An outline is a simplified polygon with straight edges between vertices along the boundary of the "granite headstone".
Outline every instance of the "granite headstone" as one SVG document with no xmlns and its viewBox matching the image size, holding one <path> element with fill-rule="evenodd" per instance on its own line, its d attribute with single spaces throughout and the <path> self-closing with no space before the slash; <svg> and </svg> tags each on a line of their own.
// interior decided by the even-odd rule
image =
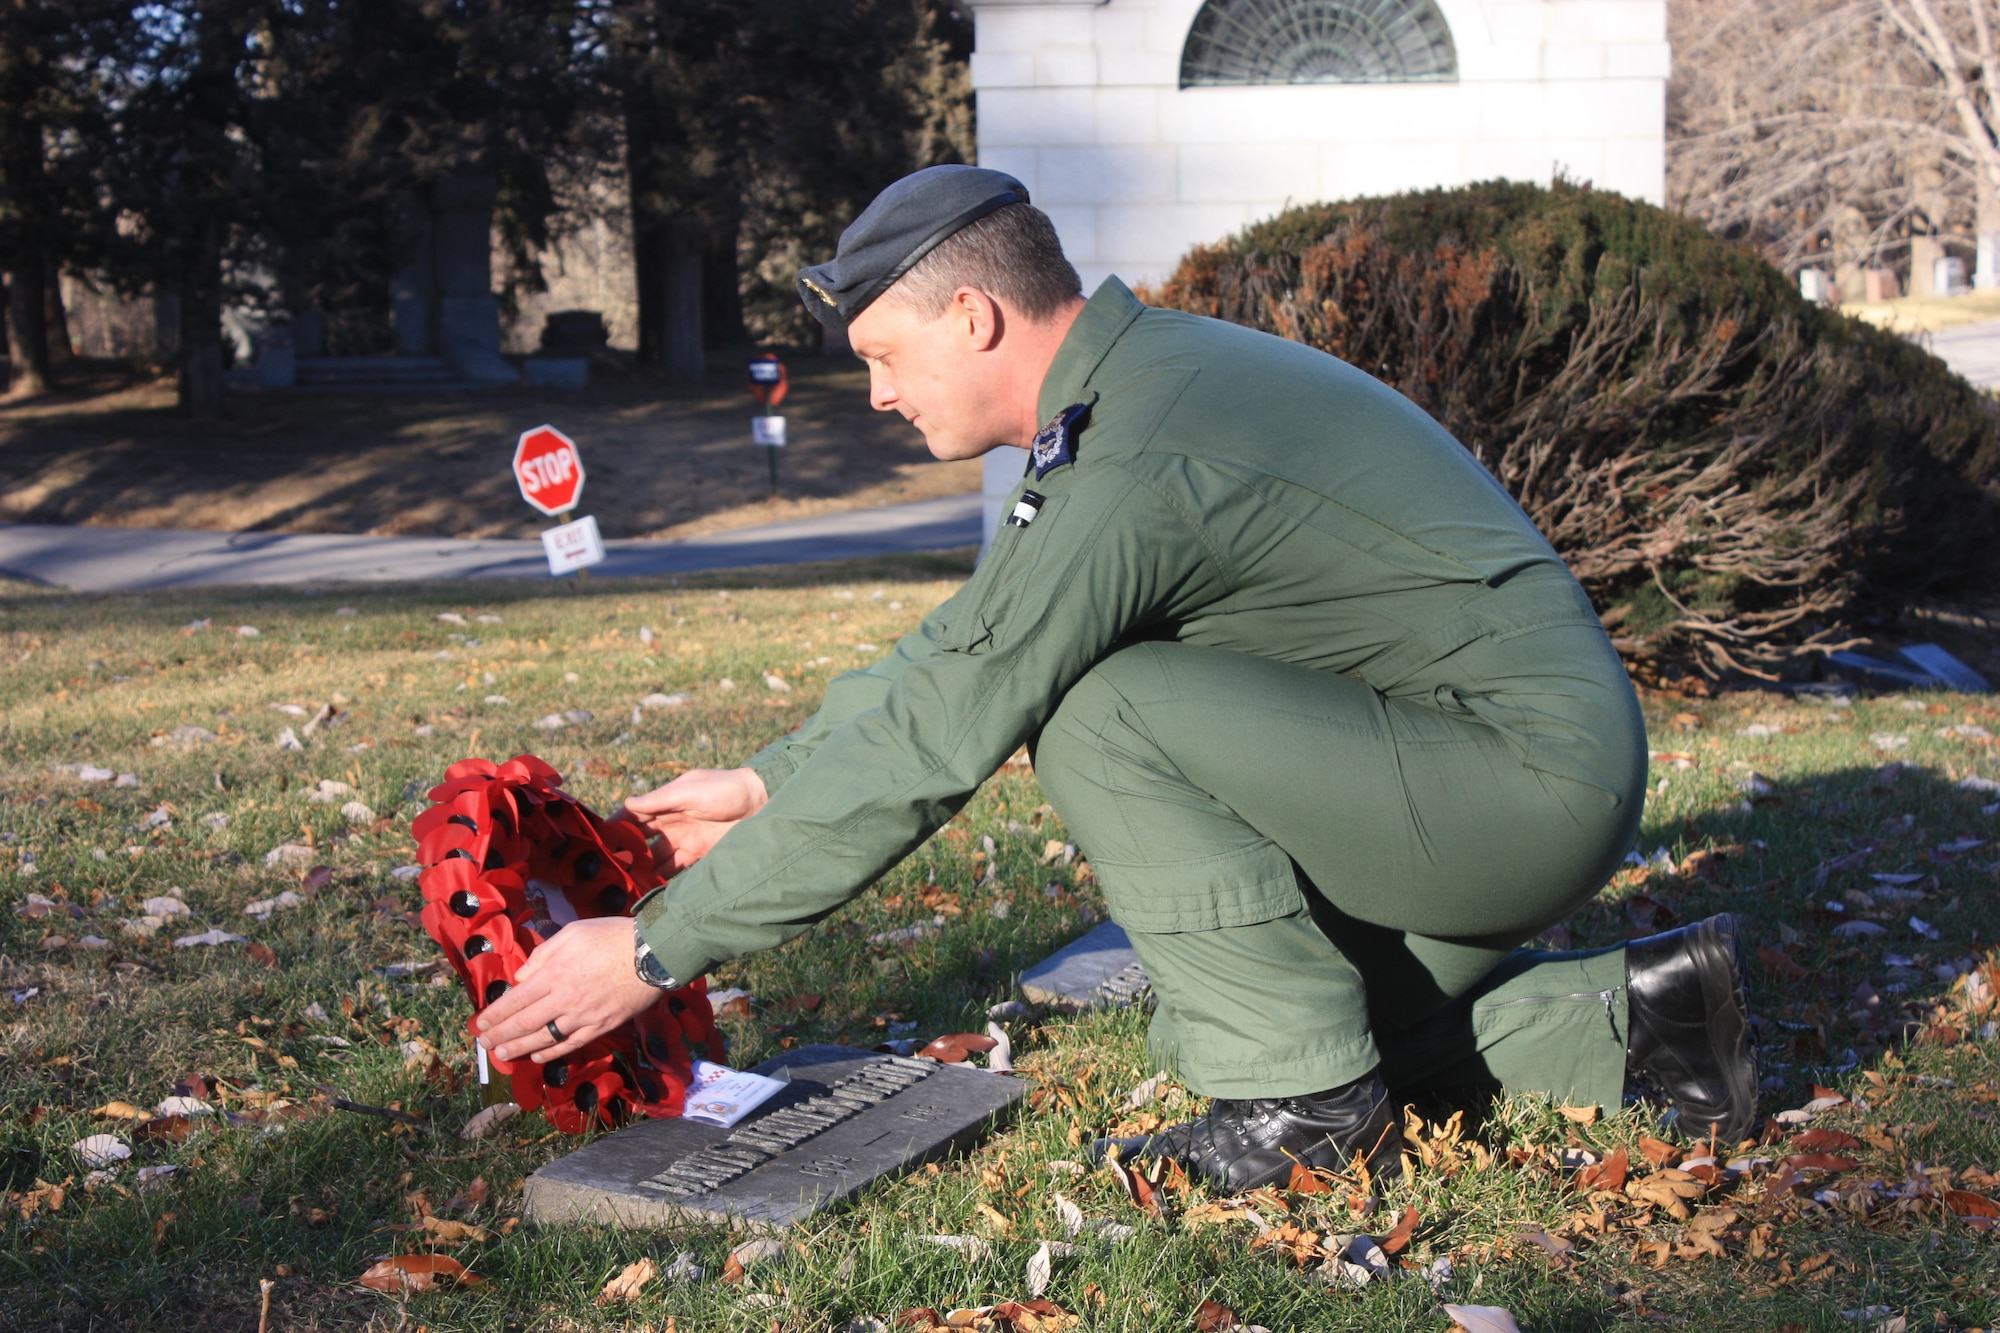
<svg viewBox="0 0 2000 1333">
<path fill-rule="evenodd" d="M 1108 920 L 1022 974 L 1020 986 L 1029 1003 L 1064 1009 L 1114 1008 L 1151 1002 L 1151 984 L 1123 928 Z"/>
<path fill-rule="evenodd" d="M 768 1229 L 783 1227 L 847 1201 L 878 1180 L 893 1177 L 977 1143 L 1012 1110 L 1033 1084 L 987 1071 L 827 1045 L 810 1045 L 763 1062 L 751 1072 L 788 1080 L 789 1085 L 729 1130 L 687 1119 L 647 1120 L 632 1124 L 534 1172 L 525 1184 L 524 1217 L 534 1224 L 589 1222 L 641 1228 L 693 1221 Z"/>
</svg>

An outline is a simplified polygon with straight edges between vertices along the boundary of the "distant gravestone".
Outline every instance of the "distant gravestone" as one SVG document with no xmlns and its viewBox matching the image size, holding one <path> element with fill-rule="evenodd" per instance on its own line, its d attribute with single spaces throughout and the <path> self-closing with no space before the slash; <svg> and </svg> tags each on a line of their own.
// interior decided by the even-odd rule
<svg viewBox="0 0 2000 1333">
<path fill-rule="evenodd" d="M 629 1126 L 536 1171 L 525 1184 L 524 1215 L 532 1224 L 599 1223 L 627 1227 L 654 1227 L 692 1221 L 764 1228 L 784 1227 L 849 1200 L 878 1180 L 891 1178 L 980 1141 L 1033 1084 L 969 1067 L 883 1055 L 832 1045 L 811 1045 L 761 1063 L 752 1072 L 790 1080 L 790 1085 L 730 1130 L 684 1119 L 646 1120 Z"/>
<path fill-rule="evenodd" d="M 1109 920 L 1022 974 L 1020 985 L 1026 999 L 1033 1004 L 1069 1009 L 1119 1007 L 1151 1001 L 1151 984 L 1123 929 Z"/>
</svg>

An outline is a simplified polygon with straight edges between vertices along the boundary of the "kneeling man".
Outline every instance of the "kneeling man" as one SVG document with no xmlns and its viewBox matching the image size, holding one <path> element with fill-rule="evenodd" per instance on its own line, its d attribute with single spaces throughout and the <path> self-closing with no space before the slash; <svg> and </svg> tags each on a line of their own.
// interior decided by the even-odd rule
<svg viewBox="0 0 2000 1333">
<path fill-rule="evenodd" d="M 482 1039 L 506 1058 L 551 1059 L 626 1019 L 663 987 L 801 934 L 926 841 L 1021 744 L 1145 965 L 1158 1001 L 1150 1036 L 1159 1060 L 1214 1103 L 1207 1116 L 1126 1148 L 1173 1156 L 1218 1186 L 1236 1191 L 1360 1157 L 1393 1172 L 1398 1138 L 1391 1098 L 1476 1085 L 1616 1108 L 1634 1086 L 1666 1096 L 1688 1132 L 1734 1142 L 1753 1128 L 1757 1079 L 1735 922 L 1728 915 L 1610 950 L 1551 954 L 1521 947 L 1595 895 L 1632 845 L 1642 809 L 1648 749 L 1635 693 L 1581 587 L 1499 483 L 1425 412 L 1368 374 L 1314 349 L 1226 323 L 1145 307 L 1114 277 L 1086 300 L 1051 226 L 1019 181 L 994 170 L 949 165 L 916 173 L 887 189 L 843 235 L 834 260 L 800 275 L 802 299 L 868 363 L 873 406 L 903 414 L 941 460 L 1019 448 L 1025 474 L 975 575 L 878 664 L 834 680 L 816 717 L 736 770 L 697 770 L 628 803 L 680 872 L 626 920 L 576 922 L 534 955 L 514 990 L 484 1013 Z"/>
</svg>

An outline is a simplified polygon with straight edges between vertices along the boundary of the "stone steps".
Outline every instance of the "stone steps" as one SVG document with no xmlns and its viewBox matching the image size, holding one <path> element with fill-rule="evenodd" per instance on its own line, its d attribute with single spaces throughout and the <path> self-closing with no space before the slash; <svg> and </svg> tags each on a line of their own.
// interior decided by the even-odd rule
<svg viewBox="0 0 2000 1333">
<path fill-rule="evenodd" d="M 301 387 L 373 389 L 386 388 L 458 388 L 477 387 L 475 383 L 459 376 L 444 358 L 414 356 L 301 357 L 297 361 L 296 384 Z"/>
</svg>

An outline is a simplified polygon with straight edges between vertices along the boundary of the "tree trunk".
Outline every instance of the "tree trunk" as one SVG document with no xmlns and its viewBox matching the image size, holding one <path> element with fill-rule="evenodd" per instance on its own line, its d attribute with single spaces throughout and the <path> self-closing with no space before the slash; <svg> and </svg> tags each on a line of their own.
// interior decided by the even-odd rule
<svg viewBox="0 0 2000 1333">
<path fill-rule="evenodd" d="M 8 396 L 16 398 L 35 396 L 48 392 L 53 383 L 46 336 L 44 280 L 44 269 L 37 256 L 25 256 L 8 274 L 7 327 L 11 371 Z"/>
<path fill-rule="evenodd" d="M 179 407 L 200 421 L 220 416 L 223 405 L 220 245 L 217 226 L 212 220 L 196 223 L 195 262 L 180 287 Z"/>
<path fill-rule="evenodd" d="M 738 263 L 738 244 L 741 222 L 737 211 L 731 210 L 729 216 L 707 239 L 703 256 L 703 298 L 702 302 L 704 346 L 711 349 L 739 344 L 746 340 Z"/>
<path fill-rule="evenodd" d="M 65 363 L 74 360 L 76 354 L 72 343 L 63 301 L 59 274 L 52 272 L 47 275 L 44 285 L 46 295 L 44 337 L 51 364 Z"/>
<path fill-rule="evenodd" d="M 660 367 L 670 379 L 697 383 L 704 378 L 706 367 L 702 331 L 702 237 L 699 228 L 678 220 L 665 228 L 661 258 L 661 312 L 664 318 Z"/>
<path fill-rule="evenodd" d="M 2000 289 L 2000 190 L 1993 178 L 1993 167 L 1983 162 L 1975 180 L 1975 209 L 1976 255 L 1974 286 L 1980 290 Z"/>
</svg>

